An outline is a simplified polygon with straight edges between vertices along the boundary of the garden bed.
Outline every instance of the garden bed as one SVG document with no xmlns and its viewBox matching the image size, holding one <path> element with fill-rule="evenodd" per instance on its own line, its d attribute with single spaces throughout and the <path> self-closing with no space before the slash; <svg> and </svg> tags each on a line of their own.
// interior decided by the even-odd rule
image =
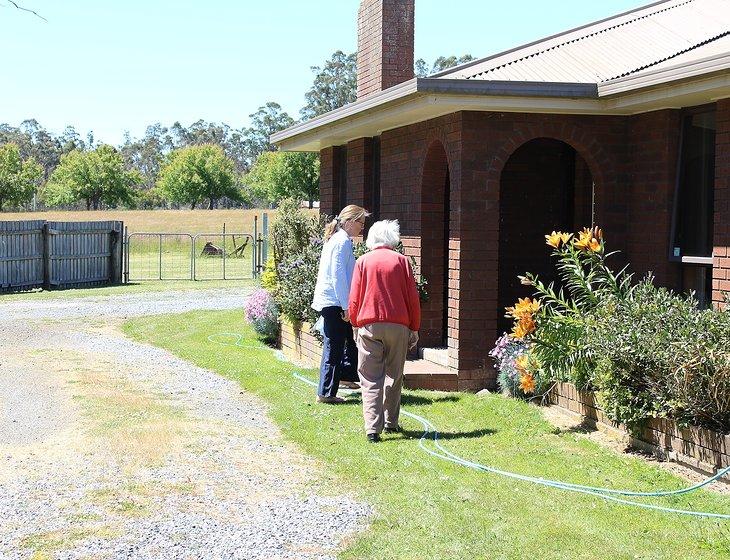
<svg viewBox="0 0 730 560">
<path fill-rule="evenodd" d="M 674 421 L 665 419 L 649 419 L 638 433 L 631 433 L 625 425 L 615 423 L 599 408 L 593 392 L 580 390 L 570 383 L 556 383 L 548 395 L 549 402 L 571 412 L 579 415 L 584 419 L 583 426 L 609 432 L 624 439 L 632 446 L 652 453 L 658 456 L 706 473 L 714 473 L 716 469 L 730 466 L 730 435 L 723 435 L 708 429 L 696 427 L 680 428 Z"/>
</svg>

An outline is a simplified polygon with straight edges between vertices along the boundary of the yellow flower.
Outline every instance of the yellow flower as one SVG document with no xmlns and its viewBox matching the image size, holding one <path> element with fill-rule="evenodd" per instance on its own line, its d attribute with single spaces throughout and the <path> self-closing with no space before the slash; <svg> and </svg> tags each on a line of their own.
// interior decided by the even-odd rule
<svg viewBox="0 0 730 560">
<path fill-rule="evenodd" d="M 565 244 L 569 241 L 572 236 L 572 234 L 561 232 L 552 231 L 552 233 L 548 235 L 545 235 L 546 243 L 550 246 L 554 248 L 559 248 L 561 244 Z"/>
<path fill-rule="evenodd" d="M 528 374 L 527 368 L 528 364 L 528 358 L 527 354 L 523 354 L 515 359 L 515 367 L 521 374 L 526 375 Z"/>
<path fill-rule="evenodd" d="M 536 325 L 531 315 L 525 315 L 520 318 L 514 326 L 512 330 L 512 334 L 513 338 L 521 339 L 535 331 Z"/>
<path fill-rule="evenodd" d="M 558 248 L 561 240 L 560 236 L 555 230 L 551 234 L 545 235 L 546 243 L 550 246 L 554 248 Z"/>
<path fill-rule="evenodd" d="M 527 298 L 519 298 L 514 307 L 506 307 L 507 317 L 514 317 L 515 319 L 519 319 L 525 316 L 531 316 L 539 310 L 541 305 L 539 300 Z"/>
<path fill-rule="evenodd" d="M 535 392 L 536 385 L 534 377 L 529 373 L 522 373 L 520 376 L 520 388 L 523 392 L 527 394 Z"/>
</svg>

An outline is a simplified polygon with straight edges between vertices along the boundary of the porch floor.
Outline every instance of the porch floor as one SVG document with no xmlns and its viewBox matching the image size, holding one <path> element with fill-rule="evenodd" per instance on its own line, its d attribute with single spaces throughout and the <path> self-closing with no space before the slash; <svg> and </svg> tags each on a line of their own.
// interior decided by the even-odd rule
<svg viewBox="0 0 730 560">
<path fill-rule="evenodd" d="M 458 376 L 457 372 L 448 368 L 425 359 L 406 360 L 404 371 L 404 383 L 406 388 L 411 389 L 423 389 L 447 391 L 454 391 L 458 390 Z"/>
</svg>

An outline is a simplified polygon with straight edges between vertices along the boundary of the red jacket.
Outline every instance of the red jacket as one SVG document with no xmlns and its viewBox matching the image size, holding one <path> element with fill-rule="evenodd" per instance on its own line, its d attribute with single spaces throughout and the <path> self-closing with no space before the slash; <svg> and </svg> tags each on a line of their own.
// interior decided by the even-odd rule
<svg viewBox="0 0 730 560">
<path fill-rule="evenodd" d="M 358 327 L 377 322 L 386 322 L 406 325 L 411 331 L 418 331 L 420 327 L 420 301 L 412 269 L 406 257 L 387 247 L 381 247 L 368 252 L 357 260 L 354 271 L 350 290 L 348 311 L 352 325 Z"/>
</svg>

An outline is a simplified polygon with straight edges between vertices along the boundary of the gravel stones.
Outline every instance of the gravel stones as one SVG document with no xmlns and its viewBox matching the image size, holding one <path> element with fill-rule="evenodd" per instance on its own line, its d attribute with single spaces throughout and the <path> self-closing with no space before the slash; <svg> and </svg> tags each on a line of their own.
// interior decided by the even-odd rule
<svg viewBox="0 0 730 560">
<path fill-rule="evenodd" d="M 205 558 L 334 558 L 345 539 L 366 527 L 371 511 L 367 505 L 322 489 L 317 483 L 320 466 L 284 441 L 275 425 L 266 417 L 264 404 L 232 382 L 159 349 L 133 342 L 111 327 L 125 317 L 203 309 L 242 308 L 245 293 L 221 289 L 207 291 L 167 292 L 73 299 L 0 303 L 0 559 L 32 558 L 36 552 L 57 559 L 105 558 L 174 559 Z"/>
</svg>

